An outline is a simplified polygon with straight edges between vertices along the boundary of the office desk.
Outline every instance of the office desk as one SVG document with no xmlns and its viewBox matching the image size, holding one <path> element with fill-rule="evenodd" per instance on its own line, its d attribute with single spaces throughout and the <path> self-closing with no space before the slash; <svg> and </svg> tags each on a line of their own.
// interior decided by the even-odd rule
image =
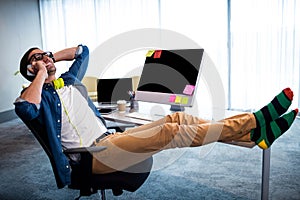
<svg viewBox="0 0 300 200">
<path fill-rule="evenodd" d="M 264 200 L 268 199 L 269 187 L 270 166 L 270 162 L 271 148 L 269 148 L 265 150 L 262 150 L 262 174 L 261 195 L 261 199 Z M 153 120 L 161 118 L 167 114 L 171 113 L 170 109 L 169 111 L 169 106 L 165 105 L 160 105 L 155 108 L 156 104 L 143 102 L 139 102 L 139 108 L 138 112 L 139 112 L 147 114 L 151 113 L 150 115 L 155 119 Z M 136 124 L 137 126 L 149 123 L 151 122 L 147 120 L 138 119 L 125 116 L 130 112 L 132 111 L 128 107 L 125 113 L 121 113 L 117 111 L 107 115 L 103 115 L 103 117 L 107 120 L 108 120 L 125 123 L 129 123 Z M 234 141 L 230 142 L 226 142 L 226 144 L 240 146 L 248 148 L 252 148 L 256 145 L 255 144 L 254 142 L 237 142 Z M 233 114 L 232 112 L 228 111 L 225 112 L 226 117 L 228 117 Z M 151 111 L 155 111 L 154 113 Z M 236 114 L 238 113 L 233 113 Z"/>
</svg>

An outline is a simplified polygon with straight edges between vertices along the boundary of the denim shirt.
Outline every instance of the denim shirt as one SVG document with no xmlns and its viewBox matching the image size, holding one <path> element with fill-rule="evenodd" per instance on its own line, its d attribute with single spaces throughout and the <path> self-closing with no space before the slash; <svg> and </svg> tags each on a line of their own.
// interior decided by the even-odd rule
<svg viewBox="0 0 300 200">
<path fill-rule="evenodd" d="M 64 155 L 62 146 L 61 141 L 61 131 L 62 125 L 61 121 L 62 114 L 61 103 L 58 95 L 52 84 L 46 83 L 43 86 L 41 97 L 42 97 L 41 103 L 37 105 L 23 100 L 15 102 L 15 111 L 18 116 L 25 122 L 29 122 L 33 120 L 37 120 L 45 128 L 49 141 L 49 147 L 55 163 L 53 167 L 55 167 L 57 172 L 58 178 L 61 180 L 56 180 L 58 187 L 60 188 L 70 184 L 71 180 L 71 170 L 69 164 L 68 158 Z M 89 57 L 89 52 L 88 47 L 82 46 L 83 50 L 82 53 L 76 56 L 75 60 L 67 72 L 63 73 L 60 77 L 64 79 L 65 86 L 72 85 L 76 87 L 87 100 L 89 106 L 94 112 L 97 117 L 99 117 L 105 126 L 105 123 L 99 112 L 94 105 L 90 98 L 88 97 L 86 88 L 81 82 L 81 81 L 85 74 L 87 69 Z"/>
</svg>

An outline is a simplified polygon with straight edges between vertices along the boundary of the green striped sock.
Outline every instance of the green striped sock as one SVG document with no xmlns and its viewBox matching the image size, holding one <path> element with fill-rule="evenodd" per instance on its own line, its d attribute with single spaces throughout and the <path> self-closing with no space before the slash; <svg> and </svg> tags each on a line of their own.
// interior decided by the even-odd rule
<svg viewBox="0 0 300 200">
<path fill-rule="evenodd" d="M 269 148 L 276 139 L 278 138 L 285 132 L 289 129 L 293 122 L 298 112 L 298 109 L 296 109 L 269 123 L 262 127 L 258 127 L 252 130 L 251 133 L 251 140 L 255 142 L 260 148 L 265 149 Z"/>
<path fill-rule="evenodd" d="M 257 127 L 262 127 L 266 124 L 267 124 L 281 116 L 282 114 L 286 112 L 291 104 L 293 97 L 293 93 L 291 89 L 290 88 L 286 88 L 280 93 L 268 104 L 258 111 L 254 113 L 255 119 L 256 117 Z"/>
</svg>

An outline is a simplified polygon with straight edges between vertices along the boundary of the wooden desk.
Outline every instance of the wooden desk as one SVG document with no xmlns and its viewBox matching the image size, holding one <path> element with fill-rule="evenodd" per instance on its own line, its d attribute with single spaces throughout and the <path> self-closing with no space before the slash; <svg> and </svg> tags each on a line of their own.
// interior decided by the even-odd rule
<svg viewBox="0 0 300 200">
<path fill-rule="evenodd" d="M 270 166 L 270 162 L 271 148 L 269 148 L 265 150 L 262 150 L 262 174 L 261 195 L 261 199 L 263 200 L 268 200 L 269 186 Z M 126 113 L 121 113 L 117 111 L 107 115 L 103 115 L 103 117 L 107 120 L 108 120 L 125 123 L 132 123 L 137 125 L 137 126 L 149 123 L 151 121 L 139 119 L 127 117 L 126 114 L 131 111 L 128 107 Z M 139 102 L 139 111 L 137 112 L 146 113 L 144 114 L 151 113 L 148 111 L 156 105 L 153 103 Z M 230 142 L 226 142 L 226 144 L 240 146 L 248 148 L 252 148 L 257 145 L 253 142 L 240 142 L 232 141 Z M 161 112 L 159 113 L 164 113 L 164 116 L 165 115 L 172 112 L 169 110 L 169 106 L 165 105 L 160 105 Z M 227 112 L 226 117 L 233 115 L 231 111 Z M 159 117 L 156 118 L 159 119 Z M 233 113 L 236 114 L 238 113 Z"/>
</svg>

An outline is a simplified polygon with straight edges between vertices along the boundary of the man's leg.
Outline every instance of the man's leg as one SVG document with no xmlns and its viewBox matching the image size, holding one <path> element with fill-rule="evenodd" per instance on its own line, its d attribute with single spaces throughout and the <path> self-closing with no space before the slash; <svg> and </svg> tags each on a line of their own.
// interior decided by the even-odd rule
<svg viewBox="0 0 300 200">
<path fill-rule="evenodd" d="M 183 113 L 179 113 L 171 116 L 170 120 L 176 121 L 176 123 L 166 123 L 147 129 L 132 129 L 123 133 L 117 133 L 107 137 L 99 142 L 97 145 L 102 145 L 108 148 L 106 150 L 94 155 L 93 170 L 96 173 L 105 173 L 117 170 L 122 170 L 132 165 L 141 161 L 162 150 L 179 147 L 199 146 L 220 140 L 237 140 L 243 137 L 247 134 L 249 135 L 250 130 L 256 127 L 255 119 L 253 114 L 244 114 L 231 117 L 215 123 L 206 123 L 189 125 L 183 124 L 179 124 L 178 122 L 186 122 L 186 120 L 191 121 L 199 119 Z"/>
<path fill-rule="evenodd" d="M 291 125 L 294 119 L 295 114 L 297 110 L 290 114 L 272 122 L 271 121 L 285 112 L 290 105 L 293 94 L 290 89 L 285 89 L 278 95 L 266 106 L 259 111 L 253 114 L 244 114 L 231 117 L 215 123 L 210 123 L 204 120 L 199 120 L 199 118 L 187 115 L 183 113 L 177 113 L 166 117 L 160 121 L 127 131 L 110 136 L 99 142 L 99 145 L 107 146 L 107 150 L 101 152 L 94 156 L 93 169 L 95 173 L 103 173 L 115 170 L 121 170 L 146 158 L 162 150 L 172 148 L 194 146 L 199 146 L 220 140 L 224 141 L 228 141 L 232 140 L 237 141 L 255 141 L 258 145 L 257 135 L 253 133 L 253 129 L 263 135 L 269 135 L 257 130 L 266 126 L 270 126 L 273 134 L 277 139 L 276 135 L 280 135 L 286 131 Z M 288 125 L 283 128 L 280 125 L 287 121 Z M 278 101 L 282 102 L 279 104 L 275 103 Z M 269 144 L 271 146 L 272 140 Z M 250 136 L 250 131 L 252 132 Z"/>
<path fill-rule="evenodd" d="M 153 122 L 143 125 L 133 128 L 126 130 L 126 134 L 143 130 L 147 130 L 154 127 L 165 124 L 166 123 L 175 123 L 181 125 L 186 124 L 184 125 L 200 124 L 207 123 L 211 122 L 209 120 L 205 120 L 182 112 L 177 112 L 167 115 L 163 118 Z"/>
<path fill-rule="evenodd" d="M 258 127 L 252 130 L 251 133 L 251 140 L 255 142 L 260 148 L 265 149 L 269 148 L 273 142 L 289 129 L 293 122 L 298 112 L 298 109 L 295 109 L 279 118 L 278 118 L 270 123 L 269 123 L 262 127 Z"/>
<path fill-rule="evenodd" d="M 276 96 L 274 98 L 271 102 L 256 112 L 254 114 L 257 121 L 257 126 L 262 127 L 278 118 L 287 111 L 289 107 L 291 104 L 293 97 L 293 92 L 290 88 L 286 88 L 280 93 Z"/>
</svg>

